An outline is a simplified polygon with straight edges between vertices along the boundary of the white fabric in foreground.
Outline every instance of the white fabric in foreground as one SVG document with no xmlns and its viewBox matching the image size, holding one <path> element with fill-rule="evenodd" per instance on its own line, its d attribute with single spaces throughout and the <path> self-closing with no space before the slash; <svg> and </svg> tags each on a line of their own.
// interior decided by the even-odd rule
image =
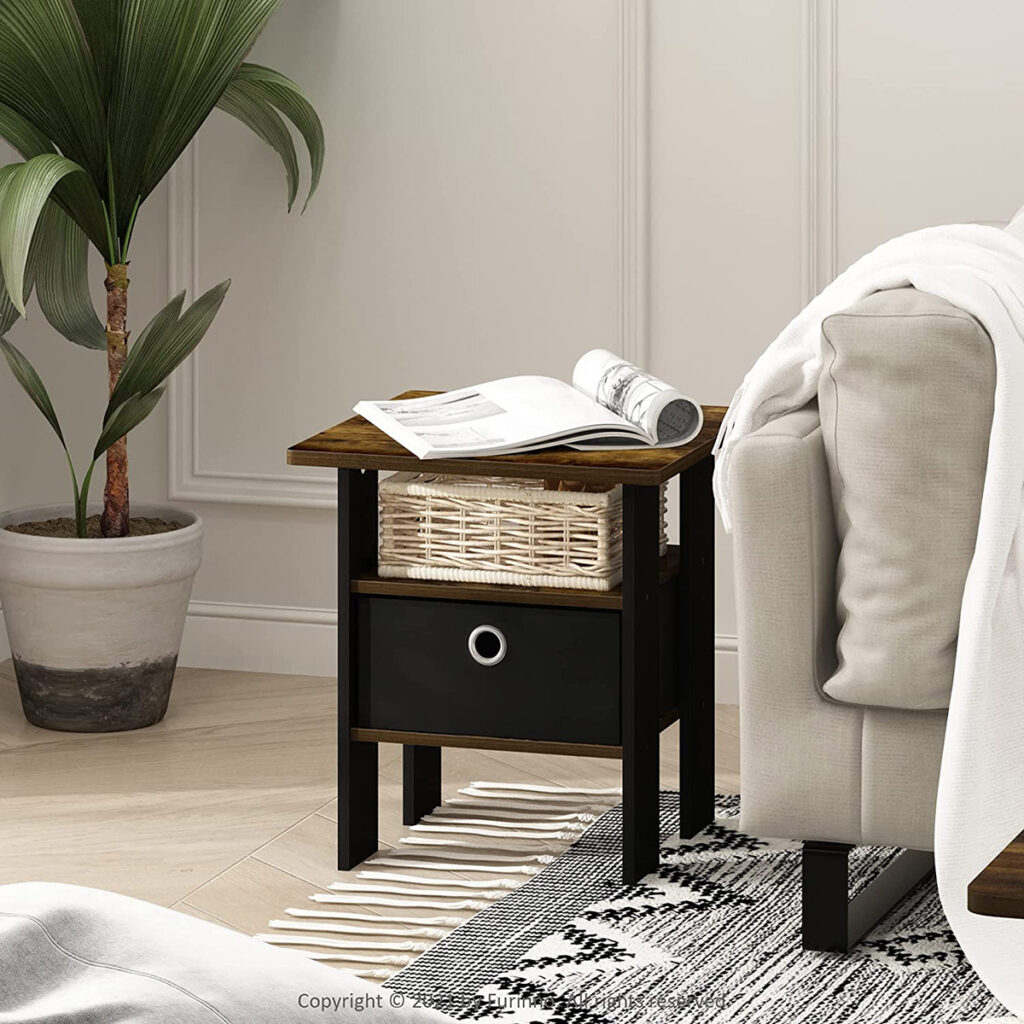
<svg viewBox="0 0 1024 1024">
<path fill-rule="evenodd" d="M 815 396 L 821 367 L 820 332 L 823 319 L 848 307 L 877 290 L 911 285 L 942 297 L 977 317 L 992 338 L 998 368 L 988 463 L 976 547 L 963 596 L 958 645 L 938 795 L 935 834 L 937 876 L 944 909 L 967 957 L 994 994 L 1013 1012 L 1024 1015 L 1024 922 L 974 916 L 966 908 L 966 886 L 1024 826 L 1024 587 L 1024 522 L 1021 517 L 1024 482 L 1024 242 L 999 229 L 974 225 L 953 225 L 914 232 L 883 244 L 847 269 L 795 318 L 754 364 L 733 400 L 716 444 L 715 495 L 724 523 L 730 530 L 729 473 L 732 450 L 740 439 L 779 416 L 802 407 Z"/>
<path fill-rule="evenodd" d="M 318 1017 L 351 1024 L 440 1024 L 451 1019 L 435 1012 L 412 1008 L 409 1000 L 346 973 L 327 968 L 296 952 L 273 949 L 248 937 L 180 913 L 115 894 L 68 885 L 29 883 L 0 886 L 0 1021 L 4 1024 L 119 1024 L 128 1020 L 135 1024 L 298 1024 Z"/>
</svg>

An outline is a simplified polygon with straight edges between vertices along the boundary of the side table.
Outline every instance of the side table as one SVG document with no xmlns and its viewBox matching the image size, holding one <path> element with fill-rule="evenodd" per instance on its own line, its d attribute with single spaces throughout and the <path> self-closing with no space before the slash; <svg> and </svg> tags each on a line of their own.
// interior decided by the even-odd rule
<svg viewBox="0 0 1024 1024">
<path fill-rule="evenodd" d="M 361 417 L 353 417 L 288 449 L 288 464 L 338 469 L 338 861 L 341 871 L 352 868 L 378 849 L 377 743 L 403 743 L 403 819 L 411 825 L 441 802 L 441 748 L 455 746 L 621 758 L 623 783 L 623 880 L 630 884 L 657 869 L 659 856 L 659 733 L 680 720 L 680 816 L 682 836 L 690 838 L 714 819 L 714 527 L 711 448 L 725 409 L 704 406 L 704 429 L 687 447 L 608 452 L 553 449 L 510 456 L 422 461 Z M 377 476 L 379 471 L 437 472 L 623 485 L 623 583 L 607 592 L 381 578 L 377 574 Z M 679 476 L 679 546 L 660 557 L 660 484 Z M 481 625 L 505 638 L 505 655 L 498 664 L 482 664 L 470 654 L 469 635 Z M 421 397 L 432 392 L 409 391 L 397 398 Z"/>
</svg>

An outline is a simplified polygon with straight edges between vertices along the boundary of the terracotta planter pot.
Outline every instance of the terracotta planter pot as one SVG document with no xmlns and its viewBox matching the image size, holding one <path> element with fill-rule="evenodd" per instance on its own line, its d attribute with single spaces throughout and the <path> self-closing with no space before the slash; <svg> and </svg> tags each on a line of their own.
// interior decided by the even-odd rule
<svg viewBox="0 0 1024 1024">
<path fill-rule="evenodd" d="M 63 731 L 102 732 L 138 729 L 159 722 L 166 712 L 193 580 L 200 563 L 203 526 L 198 515 L 175 508 L 132 505 L 132 513 L 187 523 L 181 530 L 147 536 L 104 539 L 51 538 L 12 533 L 3 526 L 69 515 L 68 506 L 50 506 L 22 509 L 0 514 L 0 598 L 25 715 L 36 726 Z"/>
</svg>

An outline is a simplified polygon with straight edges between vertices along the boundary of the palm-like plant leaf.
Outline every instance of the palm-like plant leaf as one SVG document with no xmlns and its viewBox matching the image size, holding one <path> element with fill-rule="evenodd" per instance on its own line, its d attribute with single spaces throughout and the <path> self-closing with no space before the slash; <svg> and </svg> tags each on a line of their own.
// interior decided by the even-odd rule
<svg viewBox="0 0 1024 1024">
<path fill-rule="evenodd" d="M 262 98 L 278 109 L 299 131 L 307 147 L 311 165 L 310 185 L 305 202 L 306 206 L 316 190 L 321 176 L 325 153 L 325 142 L 322 124 L 314 108 L 298 85 L 276 70 L 254 63 L 243 63 L 236 73 L 232 83 L 246 86 L 254 96 Z"/>
<path fill-rule="evenodd" d="M 118 5 L 117 50 L 114 56 L 109 109 L 111 155 L 118 205 L 118 231 L 124 231 L 131 205 L 138 198 L 144 199 L 157 185 L 203 123 L 281 0 L 164 0 L 122 0 Z"/>
<path fill-rule="evenodd" d="M 26 159 L 47 152 L 54 152 L 54 148 L 48 137 L 26 118 L 10 107 L 0 103 L 0 138 L 4 139 Z"/>
<path fill-rule="evenodd" d="M 0 334 L 5 333 L 16 322 L 20 315 L 14 304 L 10 299 L 4 279 L 2 263 L 0 263 Z M 2 209 L 6 193 L 19 165 L 13 164 L 0 167 L 0 209 Z M 25 297 L 26 301 L 28 297 L 26 293 Z"/>
<path fill-rule="evenodd" d="M 164 389 L 159 388 L 146 394 L 137 394 L 132 396 L 115 409 L 105 419 L 103 428 L 93 453 L 93 460 L 97 459 L 120 438 L 126 435 L 152 412 L 162 396 Z"/>
<path fill-rule="evenodd" d="M 38 374 L 27 358 L 12 344 L 5 338 L 0 335 L 0 347 L 15 377 L 36 406 L 44 416 L 58 437 L 62 445 L 67 448 L 60 425 L 49 395 Z"/>
<path fill-rule="evenodd" d="M 21 314 L 10 298 L 3 275 L 2 265 L 0 265 L 0 334 L 5 333 L 20 318 Z M 23 302 L 27 302 L 33 288 L 40 247 L 35 242 L 30 249 L 28 260 L 25 271 L 22 292 Z M 20 169 L 20 163 L 0 167 L 0 209 L 2 209 L 5 195 L 10 184 Z"/>
<path fill-rule="evenodd" d="M 220 0 L 218 5 L 220 17 L 212 18 L 208 10 L 190 9 L 185 57 L 172 92 L 171 100 L 159 122 L 148 166 L 147 184 L 151 188 L 160 180 L 205 120 L 270 18 L 284 0 Z"/>
<path fill-rule="evenodd" d="M 79 228 L 53 201 L 46 203 L 30 246 L 23 279 L 22 296 L 25 305 L 35 285 L 40 305 L 48 321 L 68 339 L 91 348 L 103 349 L 106 344 L 105 331 L 91 303 L 87 279 L 87 240 Z M 6 333 L 21 315 L 11 300 L 0 265 L 0 334 Z M 22 165 L 15 164 L 0 168 L 0 210 L 8 187 Z"/>
<path fill-rule="evenodd" d="M 160 117 L 171 99 L 176 77 L 181 71 L 189 10 L 201 7 L 209 18 L 209 4 L 198 5 L 187 0 L 168 0 L 159 4 L 148 3 L 144 0 L 125 0 L 118 5 L 117 23 L 110 37 L 115 41 L 113 51 L 102 60 L 110 62 L 109 101 L 108 110 L 112 171 L 119 217 L 125 217 L 130 204 L 148 194 L 145 174 L 149 151 L 154 142 Z M 93 6 L 101 0 L 90 0 Z"/>
<path fill-rule="evenodd" d="M 92 58 L 100 97 L 104 104 L 108 103 L 116 69 L 120 28 L 125 12 L 121 3 L 108 0 L 71 0 Z"/>
<path fill-rule="evenodd" d="M 28 120 L 67 157 L 86 168 L 95 181 L 101 181 L 105 155 L 105 122 L 94 61 L 75 11 L 69 0 L 4 0 L 0 5 L 0 100 Z"/>
<path fill-rule="evenodd" d="M 82 226 L 87 236 L 101 249 L 105 241 L 105 229 L 101 202 L 94 185 L 85 175 L 75 175 L 59 180 L 54 191 L 54 197 L 64 210 Z M 55 152 L 52 143 L 35 125 L 12 108 L 0 103 L 0 137 L 9 143 L 27 160 L 39 155 Z"/>
<path fill-rule="evenodd" d="M 298 160 L 293 140 L 287 126 L 272 104 L 258 93 L 250 83 L 233 80 L 227 87 L 217 103 L 218 107 L 241 121 L 279 154 L 286 171 L 288 194 L 288 210 L 290 211 L 297 195 L 299 180 Z"/>
<path fill-rule="evenodd" d="M 106 348 L 106 333 L 91 301 L 88 282 L 88 242 L 83 232 L 54 202 L 48 202 L 44 207 L 33 242 L 39 250 L 35 284 L 39 305 L 48 322 L 68 340 L 88 348 L 101 350 Z"/>
<path fill-rule="evenodd" d="M 71 174 L 58 182 L 53 191 L 53 198 L 79 226 L 98 251 L 106 254 L 106 223 L 101 200 L 95 185 L 91 179 L 81 174 Z"/>
<path fill-rule="evenodd" d="M 186 293 L 184 288 L 166 304 L 142 329 L 128 357 L 128 362 L 134 362 L 137 357 L 134 351 L 146 343 L 146 339 L 153 333 L 161 333 L 166 329 L 174 325 L 180 317 Z"/>
<path fill-rule="evenodd" d="M 23 294 L 26 264 L 36 226 L 43 209 L 55 185 L 63 178 L 83 171 L 79 165 L 58 154 L 47 153 L 36 156 L 22 164 L 8 180 L 4 194 L 0 199 L 0 260 L 9 297 L 20 313 L 25 315 L 25 300 Z"/>
<path fill-rule="evenodd" d="M 309 195 L 316 189 L 324 158 L 323 128 L 314 110 L 296 84 L 272 69 L 242 62 L 281 0 L 0 0 L 0 137 L 7 138 L 27 159 L 54 151 L 82 166 L 87 175 L 69 175 L 56 186 L 55 199 L 107 258 L 121 260 L 134 211 L 160 181 L 219 101 L 279 151 L 288 172 L 290 197 L 295 197 L 297 172 L 293 143 L 279 115 L 296 125 L 309 151 L 312 171 Z M 99 196 L 106 197 L 106 214 Z"/>
<path fill-rule="evenodd" d="M 9 330 L 14 323 L 18 320 L 20 315 L 9 298 L 2 280 L 2 272 L 0 272 L 0 304 L 0 335 Z"/>
<path fill-rule="evenodd" d="M 179 318 L 183 295 L 177 296 L 154 317 L 131 350 L 108 405 L 106 419 L 116 414 L 116 410 L 133 395 L 145 395 L 158 387 L 197 346 L 212 323 L 226 294 L 231 281 L 225 281 L 206 292 Z"/>
</svg>

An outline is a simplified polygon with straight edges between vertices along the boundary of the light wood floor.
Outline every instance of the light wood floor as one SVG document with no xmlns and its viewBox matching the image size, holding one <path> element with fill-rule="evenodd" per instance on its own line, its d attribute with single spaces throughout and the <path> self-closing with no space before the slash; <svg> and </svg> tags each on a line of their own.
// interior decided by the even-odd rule
<svg viewBox="0 0 1024 1024">
<path fill-rule="evenodd" d="M 251 934 L 262 930 L 288 906 L 306 905 L 311 891 L 346 877 L 335 870 L 335 686 L 330 679 L 217 671 L 179 670 L 169 712 L 163 724 L 131 734 L 81 735 L 44 731 L 27 724 L 22 714 L 10 662 L 0 666 L 0 883 L 34 880 L 59 881 L 113 890 L 184 911 Z M 444 753 L 444 797 L 475 779 L 600 787 L 619 785 L 620 762 L 601 759 L 448 749 Z M 401 747 L 380 746 L 380 820 L 382 846 L 394 845 L 401 834 Z M 739 791 L 738 709 L 720 704 L 717 710 L 717 784 L 721 792 Z M 677 734 L 675 726 L 662 735 L 662 786 L 678 787 Z"/>
</svg>

